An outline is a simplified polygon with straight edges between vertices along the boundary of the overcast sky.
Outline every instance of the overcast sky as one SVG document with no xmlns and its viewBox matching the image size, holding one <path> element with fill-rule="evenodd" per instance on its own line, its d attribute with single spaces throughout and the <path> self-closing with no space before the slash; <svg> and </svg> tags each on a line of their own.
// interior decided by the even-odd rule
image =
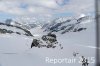
<svg viewBox="0 0 100 66">
<path fill-rule="evenodd" d="M 0 0 L 0 20 L 3 20 L 7 18 L 11 18 L 24 17 L 30 18 L 32 17 L 37 18 L 35 17 L 42 18 L 49 18 L 54 17 L 52 18 L 56 17 L 71 16 L 83 14 L 92 14 L 94 11 L 94 0 Z"/>
</svg>

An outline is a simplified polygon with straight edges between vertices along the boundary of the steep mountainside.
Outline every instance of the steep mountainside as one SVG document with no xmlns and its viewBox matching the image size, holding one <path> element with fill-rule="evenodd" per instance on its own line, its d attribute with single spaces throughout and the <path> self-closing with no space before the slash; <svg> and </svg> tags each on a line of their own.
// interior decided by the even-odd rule
<svg viewBox="0 0 100 66">
<path fill-rule="evenodd" d="M 93 21 L 91 20 L 93 19 L 89 16 L 83 16 L 85 17 L 75 18 L 68 18 L 70 19 L 66 18 L 58 18 L 54 20 L 50 23 L 48 24 L 43 24 L 45 25 L 41 28 L 44 29 L 44 33 L 45 31 L 48 32 L 60 32 L 61 34 L 65 34 L 67 32 L 79 32 L 83 30 L 84 30 L 88 29 L 84 27 L 83 24 L 86 23 Z"/>
<path fill-rule="evenodd" d="M 0 33 L 3 34 L 9 33 L 10 34 L 14 33 L 20 35 L 33 36 L 30 32 L 30 31 L 27 30 L 20 27 L 7 24 L 1 23 L 0 24 Z"/>
</svg>

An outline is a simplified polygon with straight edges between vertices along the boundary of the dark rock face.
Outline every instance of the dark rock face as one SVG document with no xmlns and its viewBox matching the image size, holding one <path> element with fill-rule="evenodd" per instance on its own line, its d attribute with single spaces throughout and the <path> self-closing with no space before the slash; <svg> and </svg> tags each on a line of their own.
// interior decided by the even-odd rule
<svg viewBox="0 0 100 66">
<path fill-rule="evenodd" d="M 46 34 L 48 35 L 43 35 L 41 38 L 43 41 L 37 39 L 33 39 L 31 46 L 31 48 L 34 47 L 43 48 L 41 47 L 52 48 L 57 48 L 55 47 L 59 44 L 60 48 L 63 49 L 63 47 L 61 46 L 62 45 L 58 43 L 56 35 L 51 33 Z"/>
<path fill-rule="evenodd" d="M 48 33 L 47 35 L 43 35 L 42 38 L 42 40 L 46 41 L 50 41 L 50 43 L 56 42 L 57 41 L 56 36 L 55 34 Z"/>
<path fill-rule="evenodd" d="M 0 23 L 0 26 L 3 26 L 1 25 L 8 27 L 6 28 L 3 28 L 4 27 L 0 28 L 0 33 L 5 34 L 5 33 L 9 33 L 10 34 L 15 33 L 19 35 L 23 34 L 19 32 L 18 31 L 16 32 L 12 30 L 8 29 L 7 28 L 14 28 L 17 29 L 21 30 L 25 32 L 26 33 L 22 35 L 31 36 L 33 36 L 30 31 L 27 30 L 17 26 L 15 26 L 8 24 Z"/>
<path fill-rule="evenodd" d="M 31 49 L 32 47 L 36 47 L 40 44 L 39 43 L 37 39 L 33 39 L 33 41 L 31 45 Z"/>
<path fill-rule="evenodd" d="M 80 31 L 83 31 L 86 30 L 86 28 L 82 26 L 82 24 L 81 23 L 88 20 L 90 20 L 89 16 L 81 17 L 77 19 L 67 19 L 67 18 L 64 20 L 59 21 L 60 20 L 60 18 L 53 20 L 50 24 L 46 24 L 45 26 L 43 26 L 44 32 L 60 32 L 61 34 L 65 34 L 66 32 L 80 32 Z M 57 22 L 58 21 L 58 22 Z"/>
</svg>

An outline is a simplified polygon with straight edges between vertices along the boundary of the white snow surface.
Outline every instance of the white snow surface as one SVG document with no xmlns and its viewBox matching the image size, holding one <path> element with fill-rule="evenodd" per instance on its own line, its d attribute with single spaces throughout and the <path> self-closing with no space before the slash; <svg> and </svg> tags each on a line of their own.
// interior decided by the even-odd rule
<svg viewBox="0 0 100 66">
<path fill-rule="evenodd" d="M 46 57 L 58 59 L 67 58 L 74 58 L 73 55 L 73 52 L 77 52 L 79 53 L 75 58 L 78 59 L 79 59 L 79 57 L 83 56 L 91 58 L 91 57 L 95 57 L 96 52 L 96 48 L 97 49 L 95 45 L 96 45 L 96 40 L 95 42 L 96 37 L 95 36 L 96 32 L 95 27 L 95 22 L 91 22 L 87 23 L 84 23 L 84 25 L 87 29 L 85 31 L 77 32 L 69 32 L 65 34 L 56 33 L 58 42 L 65 48 L 61 49 L 60 48 L 58 45 L 55 49 L 49 48 L 41 48 L 33 47 L 31 50 L 30 48 L 33 38 L 36 38 L 41 39 L 41 36 L 46 34 L 48 33 L 44 32 L 43 31 L 41 28 L 37 27 L 30 30 L 31 32 L 34 36 L 35 37 L 30 37 L 22 35 L 12 34 L 0 34 L 0 66 L 81 66 L 81 63 L 77 63 L 79 62 L 69 64 L 65 63 L 60 63 L 62 64 L 58 63 L 56 64 L 50 63 L 46 63 L 45 58 L 46 60 Z M 89 66 L 95 66 L 95 63 L 89 63 Z"/>
</svg>

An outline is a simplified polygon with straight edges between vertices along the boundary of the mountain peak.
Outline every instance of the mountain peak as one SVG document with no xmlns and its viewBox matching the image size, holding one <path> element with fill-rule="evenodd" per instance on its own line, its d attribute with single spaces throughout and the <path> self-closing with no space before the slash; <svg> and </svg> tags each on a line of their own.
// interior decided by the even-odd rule
<svg viewBox="0 0 100 66">
<path fill-rule="evenodd" d="M 85 17 L 87 15 L 84 14 L 82 14 L 78 17 L 80 18 L 81 17 Z"/>
</svg>

